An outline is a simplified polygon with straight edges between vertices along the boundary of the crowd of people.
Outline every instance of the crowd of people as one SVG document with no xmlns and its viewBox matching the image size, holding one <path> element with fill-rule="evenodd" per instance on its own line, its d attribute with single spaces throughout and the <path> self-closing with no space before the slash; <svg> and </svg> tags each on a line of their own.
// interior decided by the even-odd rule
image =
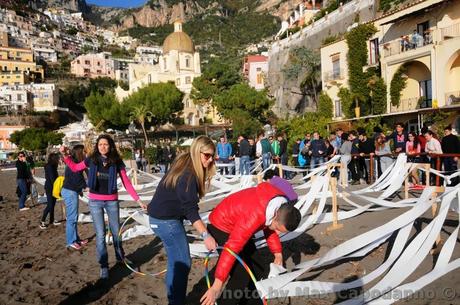
<svg viewBox="0 0 460 305">
<path fill-rule="evenodd" d="M 326 162 L 336 155 L 341 155 L 342 162 L 347 164 L 351 184 L 362 184 L 369 183 L 371 177 L 379 177 L 392 164 L 395 157 L 400 153 L 407 153 L 409 162 L 424 163 L 431 163 L 432 167 L 436 169 L 436 154 L 460 154 L 460 141 L 452 132 L 451 126 L 446 126 L 444 130 L 445 137 L 438 139 L 436 134 L 424 127 L 418 134 L 412 131 L 407 133 L 403 123 L 397 123 L 393 132 L 386 136 L 379 127 L 374 128 L 374 133 L 369 136 L 363 128 L 346 132 L 339 128 L 324 138 L 320 136 L 319 132 L 305 133 L 304 139 L 296 139 L 291 148 L 291 165 L 305 169 L 313 169 Z M 288 165 L 289 155 L 286 135 L 282 132 L 272 136 L 266 137 L 264 133 L 260 133 L 256 139 L 240 135 L 235 143 L 230 144 L 224 136 L 220 137 L 217 147 L 216 159 L 221 174 L 239 174 L 246 175 L 250 174 L 250 164 L 255 160 L 261 161 L 263 171 L 272 164 Z M 447 174 L 451 174 L 457 170 L 458 157 L 451 156 L 442 158 L 442 170 Z M 414 172 L 411 176 L 411 181 L 414 185 L 418 185 L 420 181 L 418 173 Z M 282 178 L 291 179 L 296 174 L 285 170 Z M 455 177 L 450 184 L 456 185 L 458 181 Z M 373 170 L 371 174 L 371 155 L 374 163 L 372 165 Z"/>
</svg>

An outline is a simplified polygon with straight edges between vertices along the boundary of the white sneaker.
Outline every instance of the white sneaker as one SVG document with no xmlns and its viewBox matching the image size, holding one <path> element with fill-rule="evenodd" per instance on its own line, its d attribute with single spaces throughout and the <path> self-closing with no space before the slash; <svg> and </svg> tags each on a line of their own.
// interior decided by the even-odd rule
<svg viewBox="0 0 460 305">
<path fill-rule="evenodd" d="M 61 222 L 55 220 L 54 222 L 53 220 L 53 225 L 56 226 L 62 225 L 61 224 Z"/>
<path fill-rule="evenodd" d="M 367 184 L 365 180 L 364 180 L 362 177 L 359 181 L 361 185 L 363 185 Z"/>
<path fill-rule="evenodd" d="M 19 211 L 26 211 L 30 209 L 29 207 L 26 207 L 19 209 Z"/>
</svg>

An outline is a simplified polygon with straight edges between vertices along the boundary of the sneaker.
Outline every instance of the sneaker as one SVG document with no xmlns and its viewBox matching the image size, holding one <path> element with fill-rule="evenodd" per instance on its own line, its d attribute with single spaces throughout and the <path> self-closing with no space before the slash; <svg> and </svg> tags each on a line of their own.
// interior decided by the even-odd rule
<svg viewBox="0 0 460 305">
<path fill-rule="evenodd" d="M 29 207 L 26 207 L 19 209 L 19 211 L 26 211 L 30 209 Z"/>
<path fill-rule="evenodd" d="M 84 240 L 79 240 L 78 243 L 82 246 L 86 246 L 88 243 L 89 242 L 88 239 L 82 239 Z"/>
<path fill-rule="evenodd" d="M 69 249 L 80 250 L 81 250 L 82 247 L 81 246 L 79 243 L 76 242 L 68 246 Z"/>
<path fill-rule="evenodd" d="M 357 185 L 361 183 L 357 180 L 352 180 L 350 184 L 353 185 Z"/>
<path fill-rule="evenodd" d="M 39 226 L 40 229 L 46 229 L 47 227 L 46 223 L 42 221 L 41 222 Z"/>
<path fill-rule="evenodd" d="M 62 225 L 61 224 L 61 222 L 55 220 L 54 222 L 53 220 L 53 225 L 56 226 Z"/>
<path fill-rule="evenodd" d="M 109 278 L 109 272 L 108 268 L 104 267 L 100 269 L 100 279 L 104 279 L 104 280 Z"/>
<path fill-rule="evenodd" d="M 361 178 L 359 181 L 360 184 L 363 185 L 367 184 L 367 183 L 365 179 Z"/>
</svg>

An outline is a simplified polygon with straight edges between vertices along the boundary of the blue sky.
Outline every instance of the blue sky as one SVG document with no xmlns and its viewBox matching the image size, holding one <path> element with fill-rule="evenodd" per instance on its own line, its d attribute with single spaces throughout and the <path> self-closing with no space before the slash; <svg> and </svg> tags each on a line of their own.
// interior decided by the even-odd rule
<svg viewBox="0 0 460 305">
<path fill-rule="evenodd" d="M 144 4 L 147 0 L 87 0 L 85 1 L 89 4 L 95 4 L 100 6 L 119 7 L 138 7 Z"/>
</svg>

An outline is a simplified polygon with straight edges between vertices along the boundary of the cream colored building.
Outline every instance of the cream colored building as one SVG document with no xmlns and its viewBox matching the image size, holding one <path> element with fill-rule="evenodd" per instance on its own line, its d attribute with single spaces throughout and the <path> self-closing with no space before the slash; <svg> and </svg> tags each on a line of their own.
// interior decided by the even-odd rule
<svg viewBox="0 0 460 305">
<path fill-rule="evenodd" d="M 342 86 L 348 87 L 348 66 L 347 57 L 348 47 L 345 40 L 341 40 L 339 41 L 321 48 L 321 66 L 322 90 L 326 92 L 331 98 L 333 102 L 333 119 L 342 119 L 343 117 L 341 103 L 338 97 L 338 92 Z"/>
<path fill-rule="evenodd" d="M 378 31 L 368 42 L 368 65 L 364 69 L 380 64 L 383 78 L 387 86 L 387 115 L 403 115 L 410 129 L 416 130 L 424 113 L 433 108 L 450 108 L 455 107 L 454 103 L 460 103 L 460 1 L 425 0 L 413 3 L 373 21 Z M 338 91 L 341 86 L 348 87 L 348 70 L 346 58 L 348 49 L 345 39 L 321 48 L 321 64 L 323 88 L 335 103 L 334 112 L 335 119 L 341 119 L 340 110 L 340 102 L 337 96 Z M 402 75 L 406 80 L 406 87 L 401 91 L 400 106 L 392 106 L 390 94 L 391 81 L 400 67 L 406 69 Z"/>
<path fill-rule="evenodd" d="M 193 79 L 201 75 L 200 54 L 195 51 L 195 47 L 191 39 L 186 33 L 182 31 L 182 22 L 177 20 L 174 24 L 174 32 L 167 36 L 163 44 L 162 54 L 158 57 L 158 64 L 153 65 L 145 64 L 129 64 L 129 92 L 117 87 L 116 94 L 120 101 L 141 88 L 151 83 L 174 82 L 177 88 L 185 94 L 183 101 L 184 105 L 183 116 L 185 124 L 194 125 L 199 125 L 201 119 L 202 123 L 206 117 L 214 123 L 222 123 L 215 110 L 211 109 L 213 107 L 195 105 L 190 97 Z"/>
<path fill-rule="evenodd" d="M 24 85 L 0 86 L 0 106 L 3 110 L 8 112 L 13 111 L 22 111 L 26 110 L 41 111 L 53 111 L 57 108 L 59 101 L 59 91 L 54 84 L 26 84 Z"/>
</svg>

